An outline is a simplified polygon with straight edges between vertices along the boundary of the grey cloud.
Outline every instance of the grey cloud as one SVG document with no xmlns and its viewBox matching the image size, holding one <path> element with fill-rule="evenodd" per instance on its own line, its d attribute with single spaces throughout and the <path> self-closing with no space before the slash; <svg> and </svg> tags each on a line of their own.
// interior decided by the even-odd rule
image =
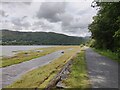
<svg viewBox="0 0 120 90">
<path fill-rule="evenodd" d="M 23 20 L 27 18 L 27 16 L 23 16 L 22 19 Z"/>
<path fill-rule="evenodd" d="M 64 33 L 69 34 L 67 35 L 78 36 L 84 36 L 82 37 L 86 36 L 90 36 L 90 32 L 88 32 L 88 28 L 87 27 L 83 29 L 77 28 L 76 29 L 70 28 L 65 30 Z"/>
<path fill-rule="evenodd" d="M 52 22 L 55 22 L 60 21 L 59 14 L 60 16 L 60 14 L 65 12 L 65 4 L 67 3 L 63 2 L 43 2 L 41 6 L 40 7 L 38 14 L 37 12 L 37 17 L 40 18 L 45 18 Z"/>
<path fill-rule="evenodd" d="M 88 27 L 88 23 L 83 23 L 85 22 L 81 20 L 80 22 L 71 23 L 70 28 L 77 28 L 84 29 L 84 28 Z"/>
<path fill-rule="evenodd" d="M 33 0 L 31 0 L 28 2 L 22 2 L 25 4 L 29 5 L 33 2 L 29 2 Z"/>
<path fill-rule="evenodd" d="M 1 16 L 5 16 L 5 12 L 2 10 L 0 10 L 0 14 Z"/>
<path fill-rule="evenodd" d="M 94 15 L 91 15 L 95 13 L 90 9 L 88 8 L 81 9 L 81 5 L 80 7 L 76 7 L 75 4 L 69 6 L 65 4 L 69 4 L 70 3 L 60 2 L 43 2 L 35 4 L 36 3 L 27 2 L 23 3 L 24 2 L 20 3 L 5 3 L 4 10 L 5 11 L 0 11 L 0 18 L 1 16 L 1 15 L 6 16 L 7 14 L 9 15 L 8 17 L 4 17 L 4 21 L 6 20 L 7 22 L 7 20 L 11 23 L 5 22 L 9 24 L 7 25 L 12 27 L 10 28 L 14 28 L 20 30 L 25 30 L 27 31 L 28 29 L 32 31 L 32 30 L 45 31 L 45 32 L 48 31 L 52 32 L 61 33 L 69 35 L 75 35 L 79 36 L 83 34 L 88 32 L 88 28 L 87 30 L 88 25 L 91 21 L 91 19 L 90 18 Z M 75 6 L 75 9 L 71 9 L 74 8 Z M 76 10 L 75 12 L 73 11 Z"/>
<path fill-rule="evenodd" d="M 73 17 L 72 15 L 64 13 L 64 14 L 61 15 L 60 18 L 62 22 L 63 27 L 64 26 L 66 26 L 70 25 L 70 24 L 74 18 Z"/>
<path fill-rule="evenodd" d="M 11 3 L 17 3 L 15 2 L 22 3 L 28 4 L 32 3 L 33 0 L 1 0 L 1 2 L 6 4 Z"/>
<path fill-rule="evenodd" d="M 54 27 L 52 25 L 48 24 L 41 20 L 42 21 L 36 22 L 33 24 L 36 26 L 41 26 L 44 30 L 47 29 L 52 29 Z"/>
<path fill-rule="evenodd" d="M 77 18 L 73 16 L 73 17 L 71 20 L 70 18 L 68 22 L 70 23 L 66 24 L 62 24 L 62 28 L 63 32 L 69 33 L 72 34 L 77 34 L 84 33 L 88 31 L 87 27 L 88 27 L 89 20 L 87 21 L 82 20 L 84 19 L 77 17 L 79 18 Z"/>
<path fill-rule="evenodd" d="M 76 14 L 82 15 L 87 14 L 91 11 L 89 10 L 91 9 L 87 8 L 83 10 L 81 10 Z"/>
<path fill-rule="evenodd" d="M 8 17 L 8 15 L 5 11 L 1 10 L 0 11 L 0 15 L 3 17 Z"/>
<path fill-rule="evenodd" d="M 4 4 L 9 4 L 11 2 L 1 2 L 2 6 Z"/>
<path fill-rule="evenodd" d="M 28 28 L 31 26 L 29 22 L 26 22 L 22 24 L 23 27 Z"/>
<path fill-rule="evenodd" d="M 13 19 L 12 18 L 12 23 L 18 26 L 22 26 L 21 20 L 17 18 Z"/>
<path fill-rule="evenodd" d="M 16 2 L 18 1 L 14 2 L 8 1 L 10 2 L 2 2 L 2 5 L 7 4 L 21 4 L 22 3 L 28 5 L 32 3 L 30 2 Z"/>
<path fill-rule="evenodd" d="M 22 22 L 22 19 L 20 19 L 16 18 L 12 20 L 12 22 L 15 26 L 19 27 L 23 27 L 27 28 L 30 27 L 30 23 L 28 22 Z"/>
</svg>

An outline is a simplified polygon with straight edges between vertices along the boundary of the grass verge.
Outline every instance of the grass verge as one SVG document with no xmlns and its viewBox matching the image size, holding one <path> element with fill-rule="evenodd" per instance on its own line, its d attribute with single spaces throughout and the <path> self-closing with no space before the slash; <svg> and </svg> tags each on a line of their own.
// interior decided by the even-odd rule
<svg viewBox="0 0 120 90">
<path fill-rule="evenodd" d="M 80 90 L 84 89 L 89 88 L 91 87 L 90 82 L 88 76 L 86 64 L 85 60 L 84 51 L 82 51 L 73 59 L 73 63 L 70 69 L 71 69 L 71 70 L 70 74 L 69 74 L 67 79 L 63 80 L 63 82 L 67 88 L 79 88 Z"/>
<path fill-rule="evenodd" d="M 97 49 L 93 48 L 93 50 L 100 54 L 109 58 L 113 60 L 118 62 L 119 64 L 120 62 L 120 57 L 119 59 L 117 54 L 112 52 L 113 51 L 107 50 Z"/>
<path fill-rule="evenodd" d="M 69 49 L 65 50 L 65 51 L 64 55 L 63 55 L 59 58 L 56 59 L 47 65 L 44 66 L 31 71 L 22 76 L 21 78 L 12 84 L 6 87 L 7 88 L 45 88 L 45 87 L 50 81 L 59 71 L 64 65 L 64 64 L 70 60 L 79 49 L 79 45 L 78 47 L 75 47 L 71 50 L 67 50 Z"/>
<path fill-rule="evenodd" d="M 0 67 L 4 67 L 9 66 L 11 65 L 20 63 L 25 61 L 32 60 L 32 59 L 40 57 L 51 53 L 59 50 L 64 50 L 65 49 L 75 47 L 73 46 L 56 46 L 58 47 L 54 47 L 42 48 L 38 49 L 35 51 L 36 50 L 23 51 L 16 54 L 15 56 L 11 57 L 7 58 L 9 57 L 5 57 L 1 59 L 0 58 L 0 62 L 2 62 L 2 65 Z M 37 50 L 42 50 L 42 52 L 38 52 Z"/>
</svg>

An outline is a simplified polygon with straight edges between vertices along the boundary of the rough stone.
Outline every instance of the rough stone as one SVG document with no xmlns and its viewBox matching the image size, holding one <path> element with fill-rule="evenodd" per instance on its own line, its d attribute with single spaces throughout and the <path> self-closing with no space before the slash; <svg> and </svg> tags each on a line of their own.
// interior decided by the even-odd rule
<svg viewBox="0 0 120 90">
<path fill-rule="evenodd" d="M 58 88 L 65 88 L 65 85 L 61 82 L 63 81 L 61 81 L 57 83 L 56 86 Z"/>
</svg>

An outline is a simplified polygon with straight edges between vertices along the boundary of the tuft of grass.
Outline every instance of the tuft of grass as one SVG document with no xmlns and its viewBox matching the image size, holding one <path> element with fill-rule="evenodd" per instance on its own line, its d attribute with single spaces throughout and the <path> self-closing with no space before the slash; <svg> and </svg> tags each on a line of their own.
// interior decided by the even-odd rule
<svg viewBox="0 0 120 90">
<path fill-rule="evenodd" d="M 50 63 L 49 64 L 42 67 L 40 67 L 27 73 L 24 75 L 18 80 L 12 84 L 6 87 L 7 88 L 45 88 L 46 86 L 50 81 L 59 71 L 65 64 L 67 62 L 71 59 L 78 50 L 80 50 L 78 45 L 77 47 L 73 47 L 73 49 L 71 50 L 65 50 L 65 53 L 60 57 L 54 60 Z"/>
<path fill-rule="evenodd" d="M 91 87 L 90 82 L 88 76 L 86 64 L 84 54 L 85 56 L 84 51 L 82 51 L 79 53 L 78 54 L 73 60 L 73 65 L 72 63 L 70 70 L 71 68 L 71 70 L 70 74 L 69 74 L 67 79 L 63 80 L 63 82 L 67 88 L 79 88 L 80 90 L 84 89 L 89 88 Z"/>
<path fill-rule="evenodd" d="M 35 51 L 36 49 L 35 50 L 23 51 L 16 54 L 15 56 L 7 58 L 7 57 L 2 58 L 1 57 L 0 62 L 2 62 L 2 65 L 0 67 L 4 67 L 9 66 L 11 65 L 20 63 L 25 61 L 32 60 L 32 59 L 40 57 L 51 53 L 59 50 L 62 50 L 74 47 L 75 46 L 56 46 L 58 47 L 54 47 L 42 48 L 36 50 L 43 50 L 43 52 L 39 52 Z"/>
<path fill-rule="evenodd" d="M 109 50 L 97 49 L 93 48 L 93 50 L 104 56 L 105 56 L 113 60 L 118 62 L 119 64 L 120 62 L 120 57 L 119 59 L 118 54 L 113 52 Z"/>
</svg>

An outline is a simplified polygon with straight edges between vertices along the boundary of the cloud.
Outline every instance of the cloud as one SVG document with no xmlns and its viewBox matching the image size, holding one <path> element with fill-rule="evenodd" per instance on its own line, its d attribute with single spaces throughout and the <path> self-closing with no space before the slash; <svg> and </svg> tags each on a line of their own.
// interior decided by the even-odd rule
<svg viewBox="0 0 120 90">
<path fill-rule="evenodd" d="M 88 25 L 92 22 L 92 18 L 96 13 L 97 11 L 91 7 L 90 8 L 91 3 L 84 0 L 82 1 L 84 2 L 27 2 L 11 2 L 2 4 L 3 8 L 0 8 L 0 17 L 2 18 L 0 22 L 0 28 L 6 28 L 14 30 L 27 31 L 32 31 L 52 32 L 61 33 L 63 34 L 75 36 L 83 36 L 90 35 L 90 33 L 88 31 Z"/>
<path fill-rule="evenodd" d="M 63 27 L 64 26 L 66 26 L 70 25 L 70 24 L 73 20 L 74 18 L 71 14 L 67 13 L 65 13 L 61 15 L 60 18 L 62 22 Z"/>
<path fill-rule="evenodd" d="M 25 4 L 29 5 L 33 2 L 30 2 L 31 1 L 33 0 L 29 0 L 29 2 L 22 2 Z"/>
<path fill-rule="evenodd" d="M 2 10 L 0 10 L 0 16 L 3 17 L 7 17 L 8 16 L 6 12 Z"/>
<path fill-rule="evenodd" d="M 65 9 L 64 11 L 65 7 L 65 3 L 63 2 L 43 2 L 40 7 L 38 14 L 37 12 L 37 17 L 40 18 L 45 18 L 52 22 L 55 22 L 60 21 L 59 15 L 62 13 L 64 13 Z"/>
<path fill-rule="evenodd" d="M 57 31 L 57 33 L 63 33 L 61 32 L 61 22 L 52 22 L 52 23 L 46 19 L 41 19 L 33 24 L 34 24 L 32 28 L 34 29 L 34 31 L 36 31 L 35 28 L 39 29 L 39 30 L 37 30 L 38 31 L 40 30 L 40 31 L 44 31 L 44 32 L 56 32 Z M 36 27 L 36 26 L 38 26 Z M 39 27 L 39 28 L 38 28 Z"/>
</svg>

